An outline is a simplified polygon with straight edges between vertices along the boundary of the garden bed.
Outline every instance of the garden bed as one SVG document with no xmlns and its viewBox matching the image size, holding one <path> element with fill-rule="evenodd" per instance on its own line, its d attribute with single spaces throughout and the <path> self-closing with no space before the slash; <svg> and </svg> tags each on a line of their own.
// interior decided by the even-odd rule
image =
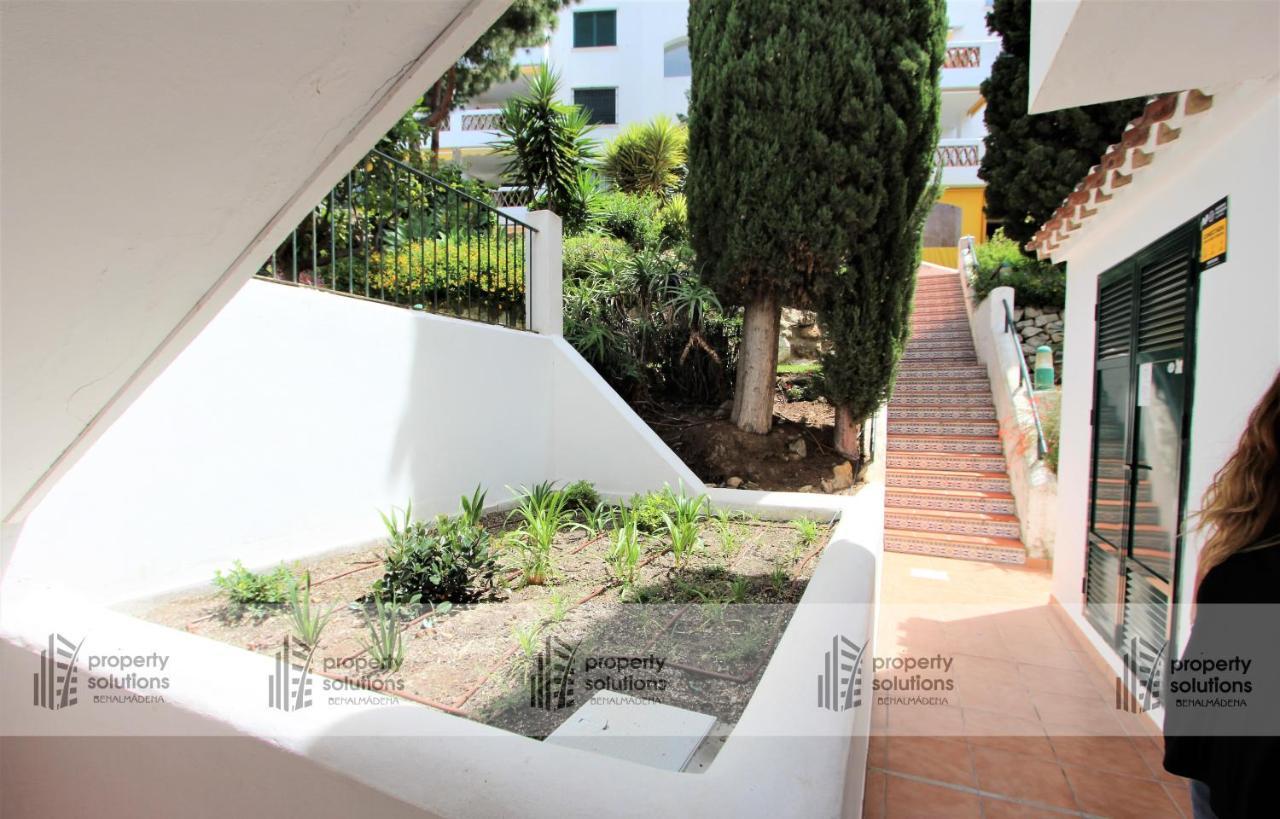
<svg viewBox="0 0 1280 819">
<path fill-rule="evenodd" d="M 444 710 L 531 737 L 544 738 L 595 692 L 606 689 L 714 716 L 721 741 L 742 713 L 801 596 L 829 534 L 827 526 L 810 521 L 772 522 L 723 512 L 711 515 L 701 500 L 679 561 L 670 547 L 681 515 L 664 492 L 633 502 L 634 519 L 604 505 L 566 515 L 550 541 L 549 564 L 531 584 L 528 554 L 514 544 L 530 530 L 520 514 L 491 513 L 475 519 L 491 543 L 493 583 L 472 582 L 468 602 L 396 605 L 374 600 L 376 581 L 383 579 L 390 545 L 301 562 L 288 568 L 289 583 L 296 583 L 292 601 L 235 606 L 223 589 L 158 600 L 139 609 L 142 618 L 271 656 L 289 640 L 295 658 L 309 658 L 312 671 Z M 548 650 L 574 651 L 574 695 L 565 702 L 531 704 L 530 677 Z M 293 609 L 308 602 L 313 611 L 333 611 L 312 651 L 298 635 Z M 391 623 L 400 635 L 400 661 L 383 663 L 371 628 Z M 620 529 L 629 531 L 627 520 L 636 520 L 652 531 L 636 530 L 636 554 L 629 567 L 617 558 Z M 240 588 L 268 576 L 243 573 Z M 309 599 L 301 580 L 310 576 Z"/>
</svg>

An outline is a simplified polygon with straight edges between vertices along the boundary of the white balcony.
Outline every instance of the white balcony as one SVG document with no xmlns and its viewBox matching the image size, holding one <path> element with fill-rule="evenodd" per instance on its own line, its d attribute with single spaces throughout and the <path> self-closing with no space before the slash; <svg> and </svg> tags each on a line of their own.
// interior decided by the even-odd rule
<svg viewBox="0 0 1280 819">
<path fill-rule="evenodd" d="M 486 147 L 497 138 L 501 115 L 501 108 L 484 108 L 480 109 L 461 109 L 451 112 L 448 122 L 440 134 L 440 147 L 446 150 L 467 148 Z"/>
<path fill-rule="evenodd" d="M 992 64 L 1000 50 L 999 40 L 994 39 L 953 41 L 947 44 L 946 55 L 942 72 L 941 85 L 943 91 L 967 89 L 976 89 L 990 73 Z"/>
<path fill-rule="evenodd" d="M 941 139 L 938 144 L 936 155 L 937 162 L 943 168 L 942 183 L 946 186 L 971 186 L 984 184 L 976 174 L 985 150 L 984 141 L 980 138 L 965 138 L 963 139 Z"/>
</svg>

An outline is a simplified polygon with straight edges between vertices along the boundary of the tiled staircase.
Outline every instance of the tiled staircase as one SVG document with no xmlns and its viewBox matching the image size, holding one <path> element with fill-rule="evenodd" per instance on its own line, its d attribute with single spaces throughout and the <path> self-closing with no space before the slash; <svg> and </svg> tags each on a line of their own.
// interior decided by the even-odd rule
<svg viewBox="0 0 1280 819">
<path fill-rule="evenodd" d="M 918 275 L 910 341 L 904 353 L 889 410 L 885 546 L 886 550 L 1008 563 L 1024 563 L 1026 557 L 1005 464 L 991 392 L 985 369 L 977 362 L 957 271 L 923 264 Z"/>
</svg>

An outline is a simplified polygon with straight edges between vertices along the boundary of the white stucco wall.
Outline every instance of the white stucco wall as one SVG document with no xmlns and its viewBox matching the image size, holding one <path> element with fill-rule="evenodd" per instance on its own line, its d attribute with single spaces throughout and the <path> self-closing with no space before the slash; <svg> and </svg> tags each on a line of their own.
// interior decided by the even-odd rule
<svg viewBox="0 0 1280 819">
<path fill-rule="evenodd" d="M 1201 273 L 1197 319 L 1191 436 L 1187 482 L 1188 511 L 1194 512 L 1214 473 L 1233 450 L 1247 416 L 1280 367 L 1280 234 L 1275 230 L 1280 218 L 1280 86 L 1275 79 L 1217 91 L 1213 109 L 1199 122 L 1187 122 L 1181 138 L 1158 152 L 1152 165 L 1139 171 L 1132 183 L 1070 239 L 1064 251 L 1068 265 L 1057 539 L 1054 566 L 1054 595 L 1078 618 L 1085 556 L 1090 432 L 1089 421 L 1093 389 L 1096 289 L 1098 275 L 1197 215 L 1222 197 L 1229 197 L 1227 262 Z M 1184 595 L 1192 586 L 1201 536 L 1192 531 L 1185 541 L 1180 579 Z M 1093 628 L 1082 623 L 1084 632 L 1095 637 Z"/>
<path fill-rule="evenodd" d="M 995 406 L 1000 435 L 1024 546 L 1033 558 L 1052 558 L 1056 533 L 1057 479 L 1038 453 L 1038 434 L 1029 391 L 1022 383 L 1020 360 L 1022 356 L 1020 337 L 1011 338 L 1005 329 L 1006 318 L 1005 305 L 1012 311 L 1015 298 L 1013 287 L 995 287 L 978 306 L 973 307 L 968 284 L 962 275 L 967 303 L 970 308 L 970 324 L 978 359 L 986 367 Z"/>
<path fill-rule="evenodd" d="M 98 600 L 115 600 L 207 580 L 235 559 L 254 567 L 368 541 L 382 534 L 378 512 L 412 499 L 418 515 L 456 511 L 459 496 L 482 484 L 493 502 L 508 497 L 505 489 L 544 480 L 591 479 L 607 491 L 627 494 L 668 484 L 702 485 L 562 339 L 426 314 L 311 290 L 253 279 L 76 464 L 29 517 L 10 550 L 8 573 L 54 577 Z"/>
<path fill-rule="evenodd" d="M 11 524 L 36 503 L 39 485 L 48 486 L 119 414 L 209 320 L 295 224 L 507 6 L 510 0 L 434 0 L 428 3 L 0 3 L 0 104 L 3 108 L 0 201 L 3 370 L 0 481 L 0 514 Z"/>
</svg>

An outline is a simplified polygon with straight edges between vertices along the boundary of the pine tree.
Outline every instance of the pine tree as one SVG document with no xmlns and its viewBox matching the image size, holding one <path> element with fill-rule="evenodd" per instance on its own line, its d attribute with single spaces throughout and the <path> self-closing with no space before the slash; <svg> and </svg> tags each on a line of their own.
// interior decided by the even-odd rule
<svg viewBox="0 0 1280 819">
<path fill-rule="evenodd" d="M 1029 116 L 1027 112 L 1030 35 L 1030 0 L 997 0 L 987 18 L 988 27 L 1002 38 L 1003 50 L 993 64 L 991 75 L 980 87 L 986 100 L 985 119 L 988 131 L 985 153 L 978 174 L 986 183 L 986 211 L 990 218 L 1004 221 L 1005 233 L 1023 247 L 1108 147 L 1119 138 L 1127 122 L 1141 113 L 1144 100 L 1138 98 Z"/>
<path fill-rule="evenodd" d="M 690 5 L 689 30 L 693 76 L 689 121 L 689 164 L 686 191 L 692 240 L 706 279 L 725 303 L 745 307 L 732 419 L 742 430 L 767 433 L 771 420 L 781 306 L 822 308 L 828 330 L 850 312 L 849 299 L 872 298 L 877 305 L 851 314 L 884 313 L 868 336 L 845 333 L 843 356 L 883 357 L 906 325 L 903 286 L 894 287 L 902 257 L 915 252 L 919 236 L 908 236 L 929 179 L 937 131 L 938 101 L 937 80 L 943 56 L 946 17 L 942 0 L 868 0 L 834 3 L 823 0 L 700 0 Z M 843 374 L 855 369 L 838 365 L 832 395 L 845 398 L 870 385 L 847 386 Z M 887 281 L 871 292 L 863 280 Z"/>
<path fill-rule="evenodd" d="M 859 221 L 850 226 L 846 264 L 824 287 L 818 315 L 834 349 L 822 357 L 824 392 L 836 409 L 835 449 L 851 459 L 859 458 L 858 425 L 887 399 L 909 331 L 909 319 L 924 222 L 936 196 L 935 154 L 939 130 L 940 76 L 945 50 L 947 19 L 944 0 L 902 0 L 895 2 L 868 2 L 856 15 L 864 31 L 853 54 L 851 75 L 856 83 L 853 129 L 865 135 L 854 164 L 859 168 Z"/>
</svg>

